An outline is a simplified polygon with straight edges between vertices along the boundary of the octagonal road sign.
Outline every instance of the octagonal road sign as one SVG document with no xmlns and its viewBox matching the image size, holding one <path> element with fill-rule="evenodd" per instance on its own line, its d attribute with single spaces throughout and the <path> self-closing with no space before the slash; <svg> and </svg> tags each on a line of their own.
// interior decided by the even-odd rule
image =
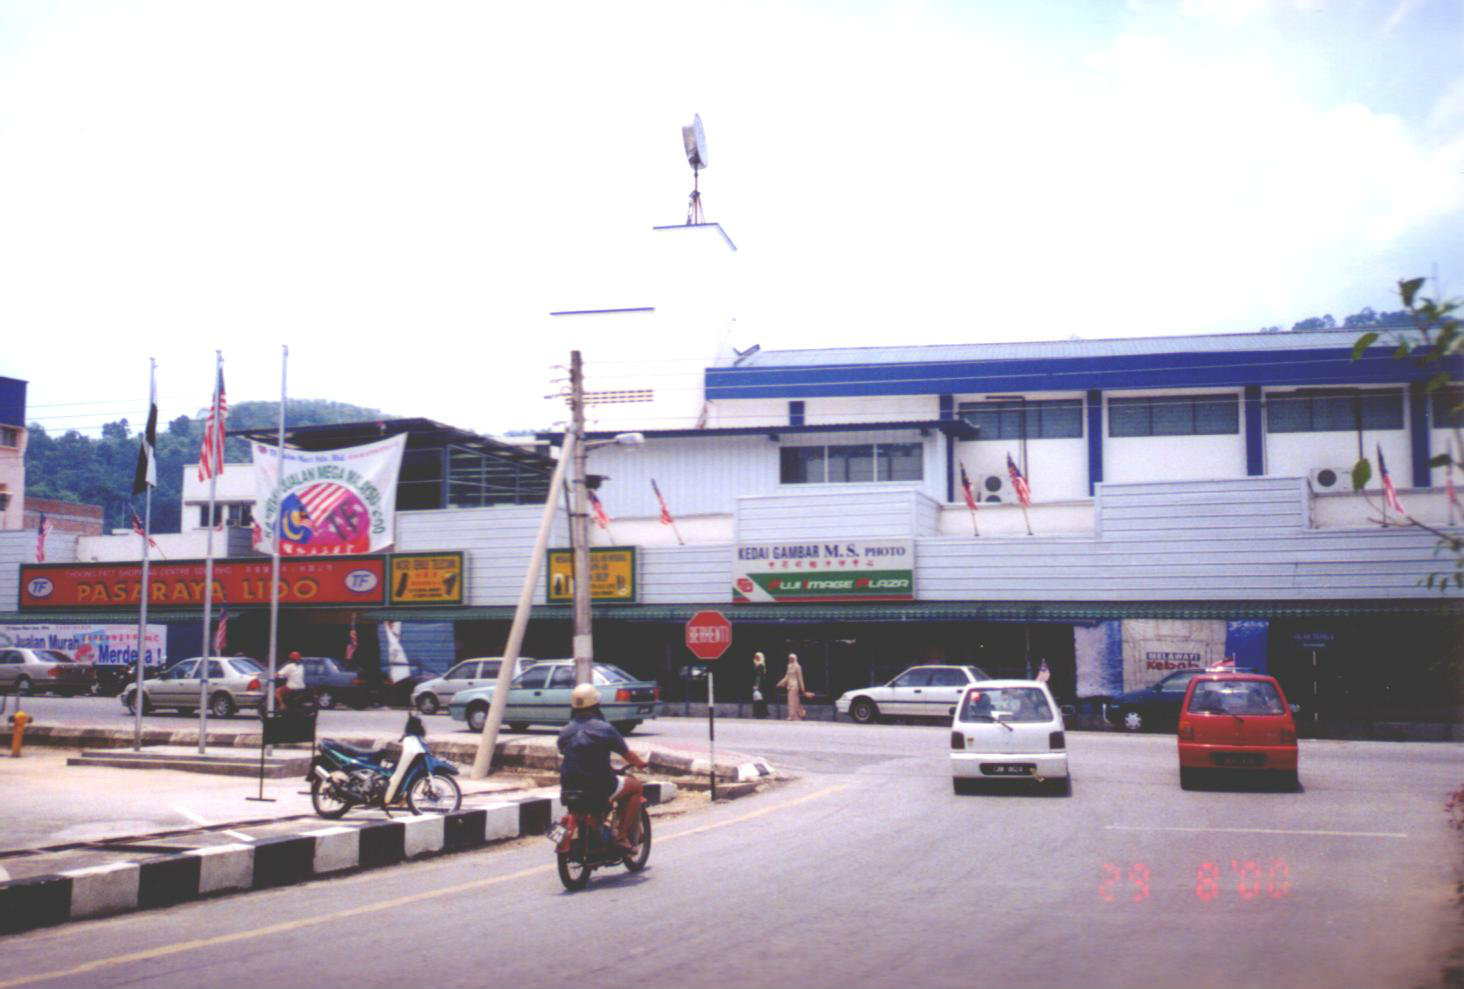
<svg viewBox="0 0 1464 989">
<path fill-rule="evenodd" d="M 732 628 L 730 622 L 720 611 L 702 611 L 695 614 L 685 625 L 685 642 L 688 649 L 701 660 L 708 661 L 717 659 L 730 647 L 732 640 Z"/>
</svg>

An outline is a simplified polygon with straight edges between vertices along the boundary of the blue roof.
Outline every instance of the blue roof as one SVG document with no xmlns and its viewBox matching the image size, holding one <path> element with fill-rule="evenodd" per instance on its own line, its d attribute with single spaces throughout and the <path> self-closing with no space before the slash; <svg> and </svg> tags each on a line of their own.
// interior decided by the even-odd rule
<svg viewBox="0 0 1464 989">
<path fill-rule="evenodd" d="M 1354 362 L 1351 349 L 1361 332 L 1351 328 L 1331 330 L 1014 343 L 845 348 L 775 351 L 754 350 L 741 355 L 733 365 L 708 368 L 704 373 L 707 399 L 843 396 L 1018 393 L 1123 389 L 1268 387 L 1385 384 L 1424 380 L 1439 370 L 1392 358 L 1396 341 L 1383 340 Z M 1464 360 L 1450 360 L 1450 369 L 1457 373 L 1464 368 Z"/>
</svg>

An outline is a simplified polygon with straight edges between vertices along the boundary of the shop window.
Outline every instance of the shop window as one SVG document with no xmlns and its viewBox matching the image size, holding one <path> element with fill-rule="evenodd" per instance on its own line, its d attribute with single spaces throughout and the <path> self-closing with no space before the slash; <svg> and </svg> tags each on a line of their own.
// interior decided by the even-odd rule
<svg viewBox="0 0 1464 989">
<path fill-rule="evenodd" d="M 1404 424 L 1403 396 L 1401 390 L 1317 389 L 1271 394 L 1266 399 L 1267 432 L 1274 433 L 1315 432 L 1402 429 Z"/>
<path fill-rule="evenodd" d="M 1189 396 L 1157 396 L 1110 398 L 1108 402 L 1109 436 L 1114 437 L 1132 437 L 1239 434 L 1239 401 L 1237 396 L 1214 394 Z"/>
<path fill-rule="evenodd" d="M 959 403 L 958 414 L 979 429 L 978 440 L 1011 439 L 1080 438 L 1083 434 L 1082 415 L 1082 399 L 1062 399 L 1033 401 L 999 400 Z"/>
</svg>

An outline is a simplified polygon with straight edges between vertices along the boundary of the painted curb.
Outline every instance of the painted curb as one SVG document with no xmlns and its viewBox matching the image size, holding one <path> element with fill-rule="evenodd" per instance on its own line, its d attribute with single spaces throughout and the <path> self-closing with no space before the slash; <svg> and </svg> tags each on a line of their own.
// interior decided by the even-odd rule
<svg viewBox="0 0 1464 989">
<path fill-rule="evenodd" d="M 346 872 L 389 866 L 413 859 L 479 849 L 505 840 L 542 835 L 565 811 L 557 797 L 536 797 L 504 800 L 452 813 L 329 825 L 314 822 L 299 834 L 259 839 L 256 843 L 213 846 L 0 883 L 0 934 L 11 934 L 81 919 L 167 906 L 235 891 L 281 887 Z M 649 804 L 665 804 L 677 798 L 676 784 L 647 782 L 644 789 Z"/>
</svg>

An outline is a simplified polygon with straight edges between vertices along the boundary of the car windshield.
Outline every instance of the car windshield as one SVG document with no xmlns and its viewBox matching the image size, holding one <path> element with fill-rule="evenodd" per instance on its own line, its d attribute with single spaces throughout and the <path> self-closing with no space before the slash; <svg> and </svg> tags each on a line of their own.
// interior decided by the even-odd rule
<svg viewBox="0 0 1464 989">
<path fill-rule="evenodd" d="M 990 679 L 989 675 L 979 667 L 967 664 L 964 667 L 972 676 L 976 681 L 986 680 Z"/>
<path fill-rule="evenodd" d="M 996 720 L 995 715 L 1004 714 L 1003 720 L 1016 723 L 1052 721 L 1053 715 L 1044 692 L 1036 687 L 975 688 L 968 692 L 960 716 L 962 721 L 987 721 Z"/>
<path fill-rule="evenodd" d="M 73 661 L 66 653 L 56 650 L 37 650 L 36 655 L 43 661 L 69 663 Z"/>
<path fill-rule="evenodd" d="M 594 670 L 597 681 L 605 683 L 617 683 L 632 682 L 636 679 L 616 666 L 609 664 L 596 664 Z"/>
<path fill-rule="evenodd" d="M 1189 709 L 1190 713 L 1236 715 L 1281 715 L 1286 710 L 1274 685 L 1264 681 L 1202 681 L 1196 684 L 1190 700 Z"/>
<path fill-rule="evenodd" d="M 229 660 L 234 669 L 241 673 L 250 674 L 255 674 L 264 672 L 263 668 L 255 661 L 249 658 L 241 657 L 237 657 Z"/>
</svg>

